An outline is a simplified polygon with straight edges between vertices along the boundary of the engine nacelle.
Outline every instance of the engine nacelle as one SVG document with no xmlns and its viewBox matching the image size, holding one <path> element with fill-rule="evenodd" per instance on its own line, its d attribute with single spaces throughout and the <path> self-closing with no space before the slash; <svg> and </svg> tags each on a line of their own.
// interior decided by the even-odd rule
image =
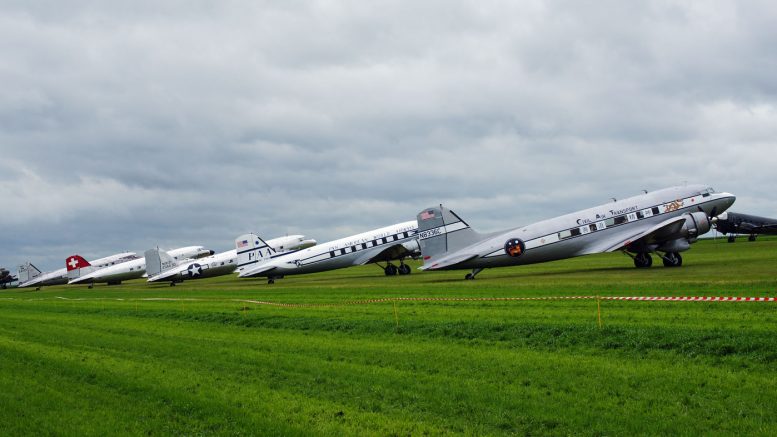
<svg viewBox="0 0 777 437">
<path fill-rule="evenodd" d="M 700 211 L 686 214 L 686 220 L 683 226 L 682 231 L 683 237 L 688 239 L 689 243 L 695 242 L 699 236 L 708 232 L 711 228 L 711 223 L 708 217 L 705 213 Z"/>
<path fill-rule="evenodd" d="M 416 253 L 420 253 L 420 247 L 419 243 L 417 239 L 413 239 L 402 243 L 402 245 L 405 249 L 406 250 L 412 254 L 418 252 Z"/>
</svg>

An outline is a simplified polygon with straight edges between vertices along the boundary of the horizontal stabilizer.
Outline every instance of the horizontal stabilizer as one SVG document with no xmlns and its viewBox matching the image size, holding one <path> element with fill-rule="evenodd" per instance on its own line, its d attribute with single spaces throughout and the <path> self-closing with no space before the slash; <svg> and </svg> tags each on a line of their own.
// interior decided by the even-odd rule
<svg viewBox="0 0 777 437">
<path fill-rule="evenodd" d="M 251 270 L 244 270 L 240 273 L 239 277 L 249 277 L 264 276 L 276 268 L 277 267 L 273 265 L 266 264 L 262 265 L 249 269 Z"/>
<path fill-rule="evenodd" d="M 455 265 L 469 261 L 477 257 L 479 254 L 459 254 L 443 258 L 433 262 L 434 263 L 426 263 L 421 267 L 418 268 L 421 270 L 434 270 L 453 267 Z"/>
</svg>

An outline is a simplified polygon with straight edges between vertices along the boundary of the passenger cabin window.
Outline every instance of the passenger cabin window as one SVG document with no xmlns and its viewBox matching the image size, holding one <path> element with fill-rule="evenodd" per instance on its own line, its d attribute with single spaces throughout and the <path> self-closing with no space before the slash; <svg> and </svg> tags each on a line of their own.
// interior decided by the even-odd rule
<svg viewBox="0 0 777 437">
<path fill-rule="evenodd" d="M 386 238 L 385 237 L 381 239 L 382 243 L 385 244 L 389 241 L 387 241 L 387 238 Z"/>
<path fill-rule="evenodd" d="M 346 253 L 346 249 L 344 248 L 340 250 L 340 254 L 343 255 L 347 254 Z"/>
<path fill-rule="evenodd" d="M 604 223 L 606 227 L 610 227 L 614 225 L 615 223 L 615 222 L 613 218 L 609 218 L 604 221 Z"/>
<path fill-rule="evenodd" d="M 615 225 L 619 225 L 627 222 L 627 217 L 625 216 L 619 216 L 614 218 L 614 223 Z"/>
<path fill-rule="evenodd" d="M 572 235 L 570 230 L 566 230 L 558 233 L 559 240 L 560 239 L 570 238 L 571 236 Z"/>
<path fill-rule="evenodd" d="M 656 215 L 660 214 L 660 211 L 658 207 L 653 207 L 652 210 L 653 214 Z"/>
<path fill-rule="evenodd" d="M 569 231 L 571 236 L 577 236 L 581 234 L 581 232 L 579 228 L 574 228 Z"/>
<path fill-rule="evenodd" d="M 362 246 L 362 249 L 367 249 L 367 245 L 368 244 L 364 243 L 360 246 Z"/>
<path fill-rule="evenodd" d="M 335 257 L 335 253 L 334 251 L 330 251 L 330 256 L 331 258 Z"/>
</svg>

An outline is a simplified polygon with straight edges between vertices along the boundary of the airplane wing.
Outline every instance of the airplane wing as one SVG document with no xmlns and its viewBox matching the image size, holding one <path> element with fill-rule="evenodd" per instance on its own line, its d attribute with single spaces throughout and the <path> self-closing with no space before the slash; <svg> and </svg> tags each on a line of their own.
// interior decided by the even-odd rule
<svg viewBox="0 0 777 437">
<path fill-rule="evenodd" d="M 408 248 L 407 243 L 402 244 L 397 244 L 387 247 L 378 253 L 368 252 L 354 261 L 354 265 L 362 265 L 382 261 L 388 261 L 413 256 L 414 254 L 418 254 L 418 248 Z"/>
<path fill-rule="evenodd" d="M 599 241 L 597 244 L 588 247 L 580 254 L 588 254 L 608 252 L 613 252 L 621 249 L 627 246 L 638 242 L 650 244 L 670 239 L 680 231 L 686 219 L 683 215 L 677 217 L 671 218 L 649 228 L 633 229 L 628 233 L 617 233 L 613 237 Z"/>
<path fill-rule="evenodd" d="M 739 228 L 736 232 L 747 233 L 761 233 L 765 231 L 772 231 L 777 230 L 777 224 L 759 225 L 755 225 L 749 222 L 743 222 L 739 224 Z"/>
</svg>

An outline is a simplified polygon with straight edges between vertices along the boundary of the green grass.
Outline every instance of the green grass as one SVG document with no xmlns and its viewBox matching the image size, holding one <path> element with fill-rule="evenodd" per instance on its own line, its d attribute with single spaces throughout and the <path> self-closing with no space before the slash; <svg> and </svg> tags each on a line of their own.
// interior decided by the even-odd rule
<svg viewBox="0 0 777 437">
<path fill-rule="evenodd" d="M 371 299 L 409 297 L 530 297 L 590 295 L 643 295 L 774 296 L 777 291 L 777 239 L 759 237 L 758 242 L 701 241 L 684 255 L 684 268 L 635 270 L 630 259 L 620 254 L 598 255 L 539 265 L 483 271 L 475 281 L 463 281 L 464 271 L 423 273 L 387 278 L 375 265 L 283 279 L 274 283 L 225 277 L 189 282 L 173 287 L 133 281 L 117 286 L 58 286 L 37 291 L 9 290 L 0 293 L 0 435 L 212 434 L 319 435 L 435 435 L 439 434 L 602 435 L 669 434 L 776 435 L 777 427 L 773 406 L 777 396 L 777 303 L 626 302 L 600 301 L 602 328 L 598 325 L 597 300 L 517 301 L 404 301 L 354 305 L 347 302 Z M 252 304 L 248 300 L 317 305 L 285 307 Z"/>
</svg>

